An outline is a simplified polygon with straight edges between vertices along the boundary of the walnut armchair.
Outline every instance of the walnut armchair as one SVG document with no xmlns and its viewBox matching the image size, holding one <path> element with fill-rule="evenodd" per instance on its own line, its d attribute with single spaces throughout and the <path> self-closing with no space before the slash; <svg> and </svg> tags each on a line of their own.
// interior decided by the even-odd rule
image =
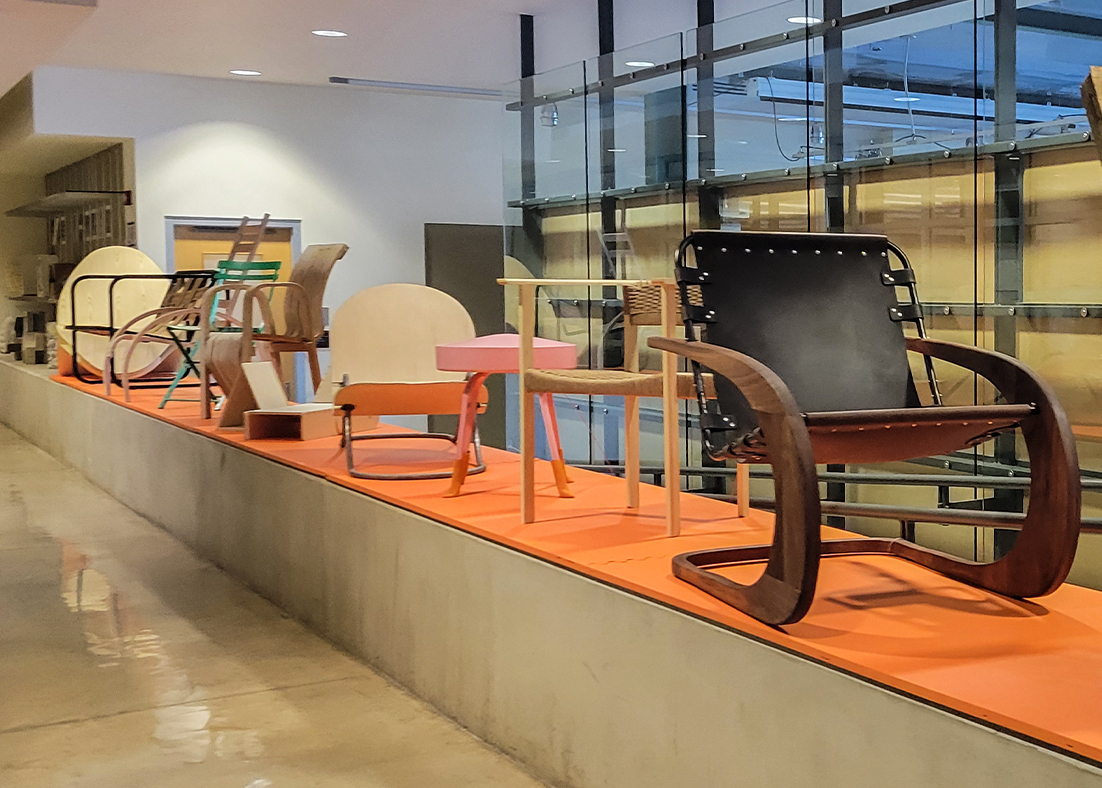
<svg viewBox="0 0 1102 788">
<path fill-rule="evenodd" d="M 684 308 L 687 341 L 653 337 L 648 344 L 691 360 L 697 376 L 704 366 L 714 372 L 719 412 L 710 411 L 698 381 L 704 449 L 714 458 L 770 462 L 776 483 L 776 521 L 772 544 L 684 553 L 673 560 L 674 575 L 772 626 L 793 623 L 806 615 L 814 597 L 821 555 L 884 554 L 906 559 L 960 581 L 1015 598 L 1040 597 L 1060 587 L 1071 568 L 1080 528 L 1081 492 L 1077 454 L 1069 423 L 1051 388 L 1018 360 L 986 349 L 927 339 L 913 271 L 902 252 L 881 235 L 700 232 L 685 238 L 678 255 L 678 279 L 682 287 L 700 286 L 704 304 Z M 821 541 L 821 514 L 816 463 L 873 463 L 913 459 L 972 447 L 1015 427 L 1022 430 L 1032 466 L 1029 506 L 1015 547 L 990 565 L 963 560 L 899 539 L 846 539 Z M 963 367 L 990 381 L 1000 393 L 1003 404 L 962 407 L 943 407 L 933 371 L 933 358 Z M 765 572 L 757 582 L 745 586 L 715 571 L 718 567 L 765 561 Z M 907 352 L 920 354 L 929 380 L 931 405 L 921 407 Z M 918 337 L 905 337 L 900 323 L 914 323 Z M 694 340 L 699 327 L 705 328 L 707 342 Z M 892 268 L 890 254 L 903 266 Z M 897 289 L 908 297 L 898 304 Z M 692 251 L 696 267 L 687 265 Z"/>
</svg>

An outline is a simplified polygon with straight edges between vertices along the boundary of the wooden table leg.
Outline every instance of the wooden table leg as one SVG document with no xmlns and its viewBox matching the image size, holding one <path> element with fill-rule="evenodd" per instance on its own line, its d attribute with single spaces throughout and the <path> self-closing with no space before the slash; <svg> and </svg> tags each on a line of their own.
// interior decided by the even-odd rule
<svg viewBox="0 0 1102 788">
<path fill-rule="evenodd" d="M 477 373 L 468 378 L 462 397 L 456 440 L 456 457 L 448 491 L 443 496 L 447 498 L 457 497 L 468 473 L 470 448 L 473 438 L 478 406 L 478 395 L 485 379 L 489 376 L 485 373 Z"/>
<path fill-rule="evenodd" d="M 522 522 L 526 524 L 535 521 L 534 466 L 535 435 L 534 430 L 534 418 L 532 397 L 525 384 L 525 374 L 532 366 L 534 333 L 535 329 L 535 285 L 522 284 L 519 288 L 519 312 L 520 334 L 518 370 L 520 402 L 519 407 L 521 468 L 521 506 Z"/>
<path fill-rule="evenodd" d="M 677 370 L 678 356 L 665 351 L 662 355 L 663 429 L 667 535 L 672 537 L 680 534 L 680 471 L 679 430 L 677 387 Z M 662 286 L 662 328 L 664 336 L 674 338 L 677 311 L 675 286 Z"/>
<path fill-rule="evenodd" d="M 574 496 L 569 487 L 564 455 L 559 438 L 557 420 L 554 408 L 553 395 L 549 393 L 539 393 L 539 398 L 545 429 L 550 449 L 552 467 L 559 496 L 563 498 L 573 498 Z"/>
</svg>

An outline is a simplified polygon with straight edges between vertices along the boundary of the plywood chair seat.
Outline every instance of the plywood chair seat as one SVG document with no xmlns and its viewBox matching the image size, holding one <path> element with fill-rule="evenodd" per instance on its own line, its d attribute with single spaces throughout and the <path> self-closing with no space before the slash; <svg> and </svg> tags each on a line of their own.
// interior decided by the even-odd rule
<svg viewBox="0 0 1102 788">
<path fill-rule="evenodd" d="M 660 372 L 642 371 L 573 369 L 575 370 L 529 370 L 525 376 L 526 386 L 534 392 L 599 396 L 648 397 L 657 398 L 662 396 L 662 380 Z M 692 399 L 696 397 L 692 373 L 679 373 L 677 377 L 677 396 L 681 399 Z M 706 376 L 705 386 L 714 398 L 714 383 L 711 374 Z"/>
<path fill-rule="evenodd" d="M 436 346 L 475 339 L 475 324 L 459 301 L 442 291 L 422 285 L 399 283 L 368 288 L 350 297 L 333 316 L 330 338 L 333 403 L 343 411 L 343 439 L 348 473 L 355 478 L 390 480 L 450 478 L 455 458 L 444 470 L 393 474 L 361 470 L 354 464 L 353 443 L 368 440 L 424 438 L 448 441 L 454 445 L 456 453 L 469 451 L 469 446 L 457 446 L 457 435 L 428 432 L 409 432 L 352 434 L 353 419 L 360 416 L 460 415 L 467 376 L 463 373 L 442 371 L 436 368 Z M 468 473 L 480 473 L 485 470 L 477 429 L 471 435 L 476 464 Z M 484 410 L 488 397 L 484 386 L 479 393 L 480 410 Z"/>
<path fill-rule="evenodd" d="M 1014 598 L 1042 597 L 1062 585 L 1073 564 L 1081 522 L 1081 481 L 1075 442 L 1067 418 L 1050 385 L 1017 359 L 985 349 L 926 338 L 914 271 L 900 249 L 878 235 L 699 231 L 685 238 L 678 253 L 678 281 L 701 289 L 704 304 L 685 307 L 686 339 L 651 338 L 650 346 L 676 354 L 714 372 L 719 413 L 706 408 L 704 393 L 698 390 L 704 451 L 715 460 L 767 460 L 773 467 L 777 502 L 773 544 L 686 552 L 673 560 L 673 574 L 740 610 L 774 626 L 799 621 L 812 606 L 821 556 L 863 553 L 900 557 L 965 583 Z M 902 539 L 821 539 L 822 516 L 816 463 L 871 463 L 912 459 L 965 449 L 1019 427 L 1031 462 L 1029 502 L 1015 546 L 988 565 L 962 560 Z M 967 369 L 992 384 L 1005 404 L 963 407 L 943 407 L 933 360 Z M 755 583 L 740 584 L 714 569 L 765 560 L 765 571 Z M 922 358 L 933 405 L 921 405 L 907 353 Z M 914 323 L 918 337 L 904 336 L 902 322 Z M 707 342 L 695 339 L 700 327 Z"/>
<path fill-rule="evenodd" d="M 364 385 L 350 384 L 337 389 L 334 398 L 334 404 L 339 407 L 346 406 L 353 407 L 358 415 L 382 416 L 407 415 L 450 415 L 455 412 L 456 404 L 462 396 L 466 385 L 464 381 L 410 382 L 374 383 Z M 488 392 L 483 385 L 479 397 L 479 413 L 484 412 L 488 399 Z"/>
</svg>

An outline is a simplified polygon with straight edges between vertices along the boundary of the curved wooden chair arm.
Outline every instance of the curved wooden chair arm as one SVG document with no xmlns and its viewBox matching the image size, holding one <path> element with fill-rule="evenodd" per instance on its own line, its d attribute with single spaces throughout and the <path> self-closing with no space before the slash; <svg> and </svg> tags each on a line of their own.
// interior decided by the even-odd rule
<svg viewBox="0 0 1102 788">
<path fill-rule="evenodd" d="M 1017 359 L 994 351 L 939 340 L 907 338 L 908 350 L 948 362 L 974 372 L 992 383 L 1009 404 L 1033 404 L 1036 415 L 1020 424 L 1032 468 L 1028 512 L 1014 548 L 999 561 L 978 567 L 984 575 L 980 580 L 969 578 L 969 582 L 997 588 L 1011 597 L 1037 597 L 1051 593 L 1066 579 L 1075 555 L 1081 523 L 1081 483 L 1076 445 L 1067 416 L 1050 385 Z"/>
<path fill-rule="evenodd" d="M 285 281 L 261 283 L 253 286 L 247 291 L 243 305 L 242 326 L 245 337 L 242 347 L 243 358 L 246 351 L 251 355 L 252 334 L 254 333 L 253 312 L 253 303 L 259 304 L 264 333 L 277 334 L 273 310 L 269 299 L 272 291 L 276 289 L 286 289 L 298 294 L 297 307 L 300 332 L 290 333 L 293 327 L 288 315 L 284 313 L 284 328 L 287 336 L 291 336 L 308 341 L 314 341 L 318 338 L 313 328 L 315 324 L 309 303 L 308 292 L 302 285 L 296 282 Z M 264 291 L 268 291 L 268 297 L 264 297 Z"/>
<path fill-rule="evenodd" d="M 231 282 L 212 287 L 205 292 L 199 304 L 199 308 L 201 316 L 200 325 L 200 340 L 204 340 L 209 336 L 211 328 L 211 313 L 214 306 L 216 297 L 221 293 L 238 292 L 247 293 L 252 286 L 248 283 L 242 282 Z"/>
<path fill-rule="evenodd" d="M 713 572 L 704 571 L 693 561 L 696 554 L 688 553 L 674 558 L 674 575 L 699 587 L 727 603 L 769 624 L 780 625 L 797 621 L 807 612 L 814 596 L 819 559 L 821 514 L 817 474 L 810 436 L 796 402 L 784 382 L 768 367 L 745 354 L 706 343 L 652 336 L 648 341 L 649 346 L 701 363 L 737 386 L 757 415 L 762 432 L 775 451 L 770 452 L 776 486 L 776 522 L 772 547 L 761 549 L 759 559 L 768 559 L 764 574 L 754 584 L 742 585 Z M 723 556 L 708 550 L 707 564 L 723 563 Z M 745 553 L 739 553 L 738 562 L 746 559 Z"/>
<path fill-rule="evenodd" d="M 886 554 L 909 560 L 953 579 L 1015 598 L 1041 597 L 1057 589 L 1067 577 L 1075 555 L 1081 519 L 1081 487 L 1076 448 L 1066 416 L 1049 385 L 1017 359 L 979 348 L 927 339 L 907 339 L 907 349 L 969 369 L 992 382 L 1011 404 L 1032 404 L 1035 413 L 1020 423 L 1032 466 L 1029 507 L 1015 546 L 1004 556 L 988 565 L 964 560 L 902 540 L 854 539 L 820 541 L 821 515 L 812 446 L 804 418 L 783 382 L 770 369 L 744 354 L 699 342 L 654 338 L 648 344 L 704 364 L 736 385 L 754 410 L 770 450 L 777 490 L 777 512 L 773 545 L 698 551 L 674 557 L 674 575 L 764 622 L 775 626 L 800 620 L 813 600 L 819 555 Z M 742 586 L 709 569 L 768 559 L 765 575 L 754 585 Z"/>
<path fill-rule="evenodd" d="M 131 341 L 125 356 L 123 370 L 120 377 L 128 402 L 129 386 L 129 365 L 132 354 L 138 345 L 147 339 L 160 342 L 171 343 L 171 337 L 165 337 L 152 333 L 168 325 L 199 313 L 197 307 L 161 307 L 140 314 L 126 322 L 112 337 L 105 356 L 103 382 L 106 395 L 111 395 L 113 361 L 119 345 L 125 340 Z M 143 320 L 150 321 L 135 333 L 129 333 L 132 327 Z"/>
</svg>

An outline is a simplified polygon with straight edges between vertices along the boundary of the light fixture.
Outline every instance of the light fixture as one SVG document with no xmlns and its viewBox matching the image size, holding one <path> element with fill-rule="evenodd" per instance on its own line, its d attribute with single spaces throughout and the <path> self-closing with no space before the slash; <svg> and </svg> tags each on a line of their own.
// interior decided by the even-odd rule
<svg viewBox="0 0 1102 788">
<path fill-rule="evenodd" d="M 262 75 L 262 72 L 254 70 L 244 69 L 234 69 L 229 72 L 230 73 L 237 76 L 251 77 L 258 76 Z"/>
<path fill-rule="evenodd" d="M 913 102 L 917 102 L 921 100 L 919 97 L 911 96 L 898 96 L 893 99 L 895 102 L 908 103 Z"/>
<path fill-rule="evenodd" d="M 707 135 L 701 134 L 691 134 L 687 135 L 689 138 L 698 139 L 703 139 L 707 138 Z"/>
<path fill-rule="evenodd" d="M 349 36 L 344 31 L 324 29 L 320 29 L 311 31 L 313 35 L 328 38 L 341 38 Z"/>
<path fill-rule="evenodd" d="M 790 24 L 807 26 L 821 23 L 822 19 L 811 16 L 794 16 L 787 19 Z"/>
<path fill-rule="evenodd" d="M 625 64 L 627 67 L 634 68 L 646 68 L 653 67 L 655 63 L 647 61 L 626 61 Z"/>
<path fill-rule="evenodd" d="M 626 149 L 622 149 L 616 148 L 614 149 L 607 149 L 607 152 L 614 153 L 626 152 Z"/>
</svg>

